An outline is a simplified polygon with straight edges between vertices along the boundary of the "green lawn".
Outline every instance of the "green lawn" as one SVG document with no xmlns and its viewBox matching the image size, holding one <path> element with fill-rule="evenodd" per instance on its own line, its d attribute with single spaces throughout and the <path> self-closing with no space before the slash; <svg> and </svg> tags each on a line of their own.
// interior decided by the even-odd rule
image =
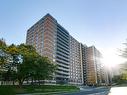
<svg viewBox="0 0 127 95">
<path fill-rule="evenodd" d="M 66 92 L 79 91 L 79 90 L 80 89 L 75 86 L 70 86 L 56 85 L 40 85 L 42 86 L 34 85 L 35 86 L 29 85 L 30 86 L 26 85 L 28 86 L 22 86 L 22 88 L 20 88 L 17 86 L 0 86 L 0 95 L 12 95 L 19 94 L 23 93 L 21 94 L 26 93 L 24 94 L 29 93 L 40 93 L 55 92 L 64 92 L 65 91 Z"/>
</svg>

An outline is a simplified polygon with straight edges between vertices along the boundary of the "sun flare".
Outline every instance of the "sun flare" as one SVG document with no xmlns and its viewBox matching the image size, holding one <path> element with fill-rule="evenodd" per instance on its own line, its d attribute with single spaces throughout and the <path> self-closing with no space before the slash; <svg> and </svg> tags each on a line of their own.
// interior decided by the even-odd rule
<svg viewBox="0 0 127 95">
<path fill-rule="evenodd" d="M 118 66 L 117 65 L 122 63 L 125 62 L 125 59 L 124 59 L 118 55 L 118 53 L 114 50 L 108 49 L 110 50 L 105 50 L 103 53 L 102 63 L 107 67 L 110 68 Z"/>
</svg>

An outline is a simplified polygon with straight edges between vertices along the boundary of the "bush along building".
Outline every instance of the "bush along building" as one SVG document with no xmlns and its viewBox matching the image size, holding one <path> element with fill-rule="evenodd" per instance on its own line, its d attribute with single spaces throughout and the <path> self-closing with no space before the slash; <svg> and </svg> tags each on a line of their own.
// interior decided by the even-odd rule
<svg viewBox="0 0 127 95">
<path fill-rule="evenodd" d="M 82 44 L 79 42 L 69 34 L 69 32 L 58 23 L 56 19 L 51 16 L 50 14 L 46 14 L 46 15 L 31 27 L 27 30 L 26 44 L 31 45 L 35 47 L 37 52 L 42 56 L 45 56 L 49 58 L 53 63 L 58 65 L 58 67 L 55 74 L 54 73 L 54 78 L 49 82 L 56 83 L 70 84 L 79 85 L 94 85 L 101 84 L 102 80 L 102 76 L 101 61 L 100 62 L 101 55 L 100 57 L 101 54 L 94 46 L 88 47 L 87 46 Z M 103 73 L 103 77 L 105 75 L 107 75 Z"/>
</svg>

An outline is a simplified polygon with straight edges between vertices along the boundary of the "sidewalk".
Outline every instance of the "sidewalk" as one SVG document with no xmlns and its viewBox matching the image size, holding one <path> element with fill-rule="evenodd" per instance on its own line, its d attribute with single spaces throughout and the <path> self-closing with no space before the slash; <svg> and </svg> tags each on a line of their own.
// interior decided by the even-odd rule
<svg viewBox="0 0 127 95">
<path fill-rule="evenodd" d="M 40 93 L 35 93 L 23 94 L 15 94 L 18 95 L 54 95 L 64 93 L 72 93 L 69 91 L 62 91 L 60 92 L 52 92 Z M 75 92 L 77 91 L 73 91 L 71 92 Z"/>
</svg>

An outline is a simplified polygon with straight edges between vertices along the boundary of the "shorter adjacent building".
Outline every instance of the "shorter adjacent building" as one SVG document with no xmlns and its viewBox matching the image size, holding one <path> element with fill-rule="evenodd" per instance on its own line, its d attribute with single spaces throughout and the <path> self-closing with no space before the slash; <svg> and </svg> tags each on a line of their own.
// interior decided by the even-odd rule
<svg viewBox="0 0 127 95">
<path fill-rule="evenodd" d="M 107 83 L 106 79 L 107 77 L 107 73 L 106 75 L 105 69 L 103 69 L 104 67 L 102 63 L 101 62 L 102 55 L 99 50 L 98 50 L 93 46 L 87 47 L 86 45 L 80 44 L 82 55 L 83 72 L 83 79 L 84 85 L 90 85 L 88 86 L 98 85 L 102 85 Z"/>
<path fill-rule="evenodd" d="M 97 62 L 95 52 L 95 47 L 91 46 L 93 47 L 88 47 L 87 50 L 87 57 L 88 55 L 87 59 L 88 63 L 87 61 L 87 84 L 90 85 L 94 85 L 98 83 L 97 80 Z"/>
</svg>

